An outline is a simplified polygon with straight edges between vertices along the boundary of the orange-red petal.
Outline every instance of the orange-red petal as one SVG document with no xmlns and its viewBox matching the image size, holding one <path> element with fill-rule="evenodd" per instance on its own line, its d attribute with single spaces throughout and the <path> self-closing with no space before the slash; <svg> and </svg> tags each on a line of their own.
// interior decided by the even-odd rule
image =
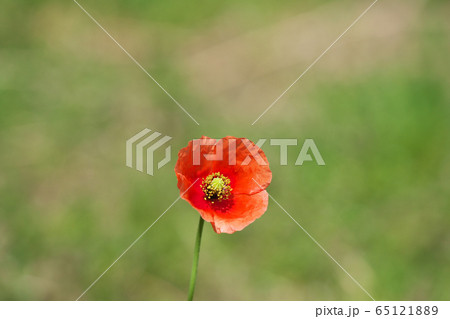
<svg viewBox="0 0 450 319">
<path fill-rule="evenodd" d="M 189 181 L 193 182 L 198 178 L 204 178 L 210 174 L 216 172 L 220 172 L 231 180 L 231 186 L 235 194 L 251 194 L 256 193 L 264 189 L 270 184 L 272 177 L 267 158 L 261 149 L 248 139 L 238 138 L 228 136 L 218 141 L 202 136 L 202 142 L 217 143 L 213 145 L 194 146 L 193 140 L 189 142 L 188 146 L 180 150 L 178 156 L 178 160 L 175 169 L 177 176 L 182 175 Z M 193 155 L 194 151 L 200 151 L 200 165 L 194 165 L 194 159 Z M 222 143 L 222 152 L 218 151 L 218 143 Z M 205 153 L 214 158 L 211 160 L 206 160 Z M 235 150 L 231 146 L 234 142 Z M 193 150 L 196 146 L 200 150 Z M 180 188 L 180 192 L 186 189 Z"/>
<path fill-rule="evenodd" d="M 181 197 L 189 202 L 194 208 L 198 210 L 204 220 L 211 223 L 214 230 L 218 233 L 233 233 L 241 230 L 257 219 L 262 216 L 267 209 L 268 203 L 268 193 L 264 190 L 254 194 L 239 194 L 233 195 L 227 200 L 212 203 L 203 199 L 204 195 L 200 187 L 198 181 L 186 192 Z"/>
</svg>

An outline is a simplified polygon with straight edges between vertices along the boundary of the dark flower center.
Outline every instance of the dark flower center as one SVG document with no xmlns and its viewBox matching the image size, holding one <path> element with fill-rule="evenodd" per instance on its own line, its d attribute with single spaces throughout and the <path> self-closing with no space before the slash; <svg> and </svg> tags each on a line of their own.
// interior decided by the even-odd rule
<svg viewBox="0 0 450 319">
<path fill-rule="evenodd" d="M 219 172 L 215 172 L 202 179 L 201 187 L 205 195 L 204 199 L 213 203 L 216 201 L 220 201 L 228 199 L 231 193 L 232 189 L 230 186 L 230 180 Z"/>
</svg>

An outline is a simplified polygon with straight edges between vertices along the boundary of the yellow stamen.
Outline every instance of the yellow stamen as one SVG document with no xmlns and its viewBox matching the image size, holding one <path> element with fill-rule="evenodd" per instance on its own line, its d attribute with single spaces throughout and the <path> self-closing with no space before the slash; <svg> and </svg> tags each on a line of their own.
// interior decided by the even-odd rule
<svg viewBox="0 0 450 319">
<path fill-rule="evenodd" d="M 211 174 L 204 178 L 202 182 L 201 187 L 205 195 L 204 199 L 211 202 L 213 205 L 216 200 L 220 202 L 220 201 L 228 199 L 231 193 L 232 189 L 230 186 L 230 180 L 219 172 L 216 172 Z"/>
</svg>

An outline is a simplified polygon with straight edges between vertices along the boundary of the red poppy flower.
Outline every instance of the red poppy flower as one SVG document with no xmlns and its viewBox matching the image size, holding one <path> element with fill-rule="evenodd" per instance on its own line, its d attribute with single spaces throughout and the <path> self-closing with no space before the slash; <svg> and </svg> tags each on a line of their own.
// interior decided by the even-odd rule
<svg viewBox="0 0 450 319">
<path fill-rule="evenodd" d="M 241 230 L 264 214 L 268 205 L 268 194 L 265 190 L 271 181 L 272 176 L 265 153 L 252 142 L 245 138 L 226 137 L 218 141 L 204 136 L 202 138 L 189 142 L 188 146 L 180 150 L 175 168 L 181 197 L 187 201 L 201 214 L 202 218 L 210 223 L 216 233 L 233 233 Z"/>
</svg>

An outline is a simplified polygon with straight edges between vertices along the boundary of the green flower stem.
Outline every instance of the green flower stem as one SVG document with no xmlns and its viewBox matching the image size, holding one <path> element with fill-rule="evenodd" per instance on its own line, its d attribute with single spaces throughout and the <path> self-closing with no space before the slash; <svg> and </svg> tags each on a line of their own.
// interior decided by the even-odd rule
<svg viewBox="0 0 450 319">
<path fill-rule="evenodd" d="M 201 241 L 204 222 L 204 219 L 200 216 L 195 244 L 194 253 L 194 257 L 192 267 L 190 282 L 189 288 L 188 301 L 192 301 L 193 299 L 196 281 L 198 265 Z"/>
</svg>

